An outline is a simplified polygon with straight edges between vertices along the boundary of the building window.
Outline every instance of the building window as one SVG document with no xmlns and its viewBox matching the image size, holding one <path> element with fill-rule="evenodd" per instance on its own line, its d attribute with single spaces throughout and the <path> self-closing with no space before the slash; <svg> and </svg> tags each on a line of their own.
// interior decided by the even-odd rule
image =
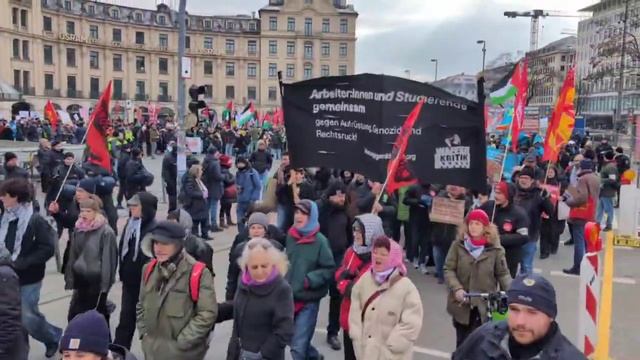
<svg viewBox="0 0 640 360">
<path fill-rule="evenodd" d="M 291 56 L 295 55 L 295 42 L 293 41 L 288 41 L 287 44 L 287 55 L 290 56 Z"/>
<path fill-rule="evenodd" d="M 213 73 L 213 63 L 214 62 L 205 60 L 203 64 L 204 70 L 204 74 L 207 75 L 212 75 Z"/>
<path fill-rule="evenodd" d="M 12 9 L 12 24 L 17 26 L 18 25 L 20 24 L 18 22 L 19 18 L 19 9 L 14 7 Z"/>
<path fill-rule="evenodd" d="M 324 57 L 330 56 L 330 44 L 327 42 L 323 42 L 321 46 L 321 52 L 322 56 L 326 56 Z"/>
<path fill-rule="evenodd" d="M 275 40 L 269 40 L 269 55 L 277 55 L 277 41 Z"/>
<path fill-rule="evenodd" d="M 20 23 L 21 27 L 26 28 L 28 24 L 28 14 L 27 10 L 22 9 L 20 12 Z"/>
<path fill-rule="evenodd" d="M 16 89 L 20 89 L 21 77 L 20 78 L 21 73 L 20 70 L 14 70 L 14 86 Z"/>
<path fill-rule="evenodd" d="M 22 72 L 23 78 L 23 82 L 22 84 L 24 93 L 25 92 L 28 92 L 27 91 L 33 95 L 35 95 L 30 88 L 30 72 L 28 71 L 24 71 Z"/>
<path fill-rule="evenodd" d="M 70 90 L 71 95 L 72 93 L 71 97 L 75 97 L 76 85 L 76 77 L 72 75 L 68 76 L 67 77 L 67 89 Z"/>
<path fill-rule="evenodd" d="M 91 78 L 90 79 L 90 98 L 95 99 L 99 98 L 100 92 L 100 82 L 99 78 L 95 78 L 93 77 Z"/>
<path fill-rule="evenodd" d="M 257 95 L 256 87 L 254 86 L 249 86 L 247 89 L 247 98 L 250 100 L 256 100 L 256 93 Z"/>
<path fill-rule="evenodd" d="M 76 50 L 73 48 L 67 48 L 66 51 L 66 58 L 67 66 L 70 67 L 76 67 Z"/>
<path fill-rule="evenodd" d="M 247 66 L 247 77 L 250 78 L 255 78 L 257 75 L 257 65 L 254 63 L 249 63 Z"/>
<path fill-rule="evenodd" d="M 65 10 L 70 11 L 71 9 L 71 1 L 69 0 L 65 0 L 64 2 L 64 6 Z"/>
<path fill-rule="evenodd" d="M 111 17 L 115 19 L 119 19 L 119 10 L 117 9 L 112 9 L 111 12 Z"/>
<path fill-rule="evenodd" d="M 225 42 L 225 46 L 226 54 L 229 55 L 233 55 L 235 52 L 235 41 L 231 39 L 227 39 Z"/>
<path fill-rule="evenodd" d="M 329 65 L 322 65 L 321 70 L 321 76 L 326 77 L 326 76 L 330 76 L 330 70 Z"/>
<path fill-rule="evenodd" d="M 146 96 L 145 81 L 139 80 L 137 81 L 136 82 L 136 97 L 140 98 L 144 98 L 145 94 Z"/>
<path fill-rule="evenodd" d="M 347 66 L 345 65 L 340 65 L 339 68 L 338 72 L 339 76 L 346 76 L 347 74 Z"/>
<path fill-rule="evenodd" d="M 27 61 L 31 60 L 30 59 L 30 51 L 29 44 L 28 40 L 23 40 L 22 43 L 22 60 Z"/>
<path fill-rule="evenodd" d="M 159 47 L 163 49 L 167 49 L 168 47 L 168 35 L 166 34 L 159 34 Z"/>
<path fill-rule="evenodd" d="M 122 55 L 120 54 L 114 54 L 113 57 L 112 62 L 113 60 L 113 71 L 122 71 Z"/>
<path fill-rule="evenodd" d="M 269 63 L 268 68 L 268 76 L 273 78 L 277 76 L 277 64 L 275 63 Z"/>
<path fill-rule="evenodd" d="M 252 21 L 249 24 L 249 31 L 255 32 L 256 30 L 257 32 L 257 26 L 256 22 Z"/>
<path fill-rule="evenodd" d="M 277 97 L 277 91 L 276 87 L 269 87 L 268 90 L 268 97 L 269 101 L 276 101 Z"/>
<path fill-rule="evenodd" d="M 225 65 L 225 75 L 228 76 L 235 76 L 235 63 L 231 62 L 227 62 Z"/>
<path fill-rule="evenodd" d="M 339 52 L 340 57 L 347 57 L 348 52 L 348 48 L 346 43 L 340 43 Z"/>
<path fill-rule="evenodd" d="M 203 45 L 205 49 L 213 49 L 213 38 L 209 37 L 205 37 L 204 40 L 204 45 Z"/>
<path fill-rule="evenodd" d="M 330 31 L 330 19 L 326 18 L 324 18 L 322 22 L 322 32 L 325 33 L 329 33 Z"/>
<path fill-rule="evenodd" d="M 190 49 L 191 48 L 190 43 L 190 36 L 186 35 L 188 36 L 185 36 L 185 47 L 186 49 Z"/>
<path fill-rule="evenodd" d="M 44 60 L 44 64 L 47 65 L 53 65 L 53 47 L 50 45 L 44 45 L 43 48 Z"/>
<path fill-rule="evenodd" d="M 45 74 L 44 76 L 45 90 L 53 90 L 54 86 L 54 75 L 52 74 Z"/>
<path fill-rule="evenodd" d="M 75 22 L 71 21 L 67 21 L 66 24 L 66 33 L 69 34 L 75 34 Z"/>
<path fill-rule="evenodd" d="M 312 78 L 313 74 L 313 71 L 312 64 L 308 63 L 307 62 L 304 66 L 304 72 L 303 76 L 305 80 L 308 79 Z"/>
<path fill-rule="evenodd" d="M 135 21 L 140 22 L 142 22 L 143 17 L 141 13 L 137 12 L 139 13 L 135 13 Z"/>
<path fill-rule="evenodd" d="M 159 82 L 159 95 L 163 97 L 168 98 L 168 83 L 166 82 Z M 168 100 L 167 98 L 166 100 Z"/>
<path fill-rule="evenodd" d="M 312 34 L 312 18 L 305 18 L 305 22 L 304 29 L 305 36 L 311 36 Z"/>
<path fill-rule="evenodd" d="M 20 57 L 20 40 L 18 39 L 13 39 L 12 46 L 13 44 L 13 58 L 15 59 L 19 59 Z"/>
<path fill-rule="evenodd" d="M 97 25 L 90 25 L 89 28 L 89 37 L 93 39 L 99 39 L 99 30 Z"/>
<path fill-rule="evenodd" d="M 212 24 L 211 20 L 207 20 L 209 19 L 205 20 L 204 19 L 203 24 L 205 29 L 210 29 L 212 28 Z"/>
<path fill-rule="evenodd" d="M 166 17 L 162 15 L 158 17 L 158 24 L 163 25 L 167 24 L 166 23 Z"/>
<path fill-rule="evenodd" d="M 295 18 L 291 17 L 289 17 L 287 21 L 287 31 L 290 32 L 295 32 Z"/>
<path fill-rule="evenodd" d="M 287 64 L 286 69 L 286 77 L 291 79 L 295 77 L 295 65 L 293 64 Z"/>
<path fill-rule="evenodd" d="M 121 29 L 115 28 L 112 31 L 112 41 L 115 42 L 121 42 L 122 40 L 122 33 Z"/>
<path fill-rule="evenodd" d="M 113 82 L 113 95 L 114 99 L 122 99 L 122 80 L 120 79 L 114 79 Z"/>
<path fill-rule="evenodd" d="M 257 52 L 257 41 L 255 40 L 249 40 L 248 43 L 248 54 L 251 55 L 255 55 Z"/>
<path fill-rule="evenodd" d="M 269 30 L 272 31 L 277 31 L 277 17 L 270 17 L 269 20 Z"/>
<path fill-rule="evenodd" d="M 340 22 L 340 32 L 343 33 L 348 33 L 348 19 L 341 19 Z"/>
<path fill-rule="evenodd" d="M 169 74 L 168 73 L 168 58 L 159 58 L 158 61 L 159 73 L 163 75 Z"/>
<path fill-rule="evenodd" d="M 312 59 L 313 57 L 313 43 L 311 42 L 305 42 L 304 45 L 304 58 L 307 59 Z"/>
<path fill-rule="evenodd" d="M 95 15 L 95 7 L 94 5 L 90 5 L 87 7 L 87 11 L 89 15 Z"/>
<path fill-rule="evenodd" d="M 226 86 L 225 91 L 225 97 L 228 99 L 234 99 L 235 97 L 235 90 L 234 86 Z"/>
<path fill-rule="evenodd" d="M 93 69 L 99 69 L 99 53 L 96 51 L 91 51 L 89 52 L 90 64 L 90 68 Z"/>
<path fill-rule="evenodd" d="M 141 31 L 136 31 L 135 36 L 135 43 L 141 45 L 143 45 L 145 42 L 145 33 Z"/>
<path fill-rule="evenodd" d="M 51 17 L 47 16 L 43 16 L 43 30 L 46 31 L 52 31 L 52 21 Z"/>
<path fill-rule="evenodd" d="M 136 56 L 136 72 L 139 73 L 145 73 L 145 57 L 143 56 Z"/>
</svg>

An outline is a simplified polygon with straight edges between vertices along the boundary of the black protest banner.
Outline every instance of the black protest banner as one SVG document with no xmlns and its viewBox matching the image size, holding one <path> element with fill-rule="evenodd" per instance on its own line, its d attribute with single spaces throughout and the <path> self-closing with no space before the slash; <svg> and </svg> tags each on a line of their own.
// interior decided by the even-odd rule
<svg viewBox="0 0 640 360">
<path fill-rule="evenodd" d="M 283 100 L 284 119 L 291 162 L 296 167 L 325 167 L 349 170 L 362 174 L 373 180 L 384 181 L 394 142 L 406 118 L 418 101 L 425 100 L 424 105 L 409 140 L 406 157 L 409 168 L 413 174 L 423 182 L 464 186 L 473 189 L 482 189 L 486 187 L 486 151 L 483 112 L 477 103 L 456 96 L 430 85 L 391 76 L 367 74 L 353 76 L 325 77 L 284 85 Z"/>
</svg>

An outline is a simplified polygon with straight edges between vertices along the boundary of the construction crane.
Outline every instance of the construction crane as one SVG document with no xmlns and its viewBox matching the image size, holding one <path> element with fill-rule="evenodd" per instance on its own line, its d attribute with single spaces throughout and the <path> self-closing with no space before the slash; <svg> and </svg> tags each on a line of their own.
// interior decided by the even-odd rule
<svg viewBox="0 0 640 360">
<path fill-rule="evenodd" d="M 549 17 L 570 17 L 581 18 L 587 16 L 576 13 L 569 13 L 560 11 L 548 10 L 543 10 L 538 9 L 534 10 L 521 12 L 517 11 L 505 11 L 504 16 L 511 18 L 523 17 L 527 17 L 531 18 L 530 45 L 530 51 L 538 50 L 539 26 L 539 22 L 540 18 Z"/>
</svg>

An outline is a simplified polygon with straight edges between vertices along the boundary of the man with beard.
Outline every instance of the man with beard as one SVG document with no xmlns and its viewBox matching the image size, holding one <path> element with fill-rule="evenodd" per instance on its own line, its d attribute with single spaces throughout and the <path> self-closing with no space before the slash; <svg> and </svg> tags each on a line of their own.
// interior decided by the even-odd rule
<svg viewBox="0 0 640 360">
<path fill-rule="evenodd" d="M 477 359 L 496 360 L 519 359 L 547 359 L 582 360 L 586 358 L 561 332 L 556 321 L 557 309 L 555 290 L 550 282 L 538 274 L 531 274 L 526 276 L 520 276 L 513 281 L 510 288 L 507 292 L 509 310 L 506 321 L 494 322 L 488 322 L 473 332 L 459 348 L 452 355 L 452 360 L 468 360 Z"/>
<path fill-rule="evenodd" d="M 318 202 L 319 214 L 320 232 L 326 236 L 329 242 L 336 265 L 336 270 L 342 262 L 345 252 L 350 245 L 349 237 L 350 227 L 349 217 L 346 212 L 345 204 L 346 196 L 346 187 L 341 181 L 335 181 L 330 184 L 322 198 Z M 341 344 L 338 335 L 340 328 L 340 309 L 341 297 L 336 287 L 335 277 L 330 280 L 329 291 L 330 298 L 329 317 L 327 332 L 327 343 L 336 351 L 341 349 Z"/>
</svg>

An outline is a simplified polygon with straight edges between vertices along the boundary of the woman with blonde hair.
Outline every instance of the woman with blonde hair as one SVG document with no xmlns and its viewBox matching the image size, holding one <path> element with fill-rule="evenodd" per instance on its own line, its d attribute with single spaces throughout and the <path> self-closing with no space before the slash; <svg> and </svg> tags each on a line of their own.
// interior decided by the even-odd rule
<svg viewBox="0 0 640 360">
<path fill-rule="evenodd" d="M 209 215 L 208 196 L 209 198 L 208 190 L 202 179 L 203 172 L 201 164 L 193 164 L 190 168 L 184 182 L 181 193 L 181 202 L 184 209 L 188 212 L 192 219 L 193 223 L 192 233 L 198 237 L 198 233 L 203 239 L 210 240 L 208 233 L 208 219 Z"/>
<path fill-rule="evenodd" d="M 227 360 L 259 360 L 263 359 L 276 360 L 284 359 L 284 348 L 290 344 L 293 333 L 293 320 L 294 308 L 292 291 L 289 285 L 283 278 L 288 269 L 288 261 L 286 255 L 275 247 L 270 240 L 262 238 L 254 238 L 248 242 L 238 262 L 242 272 L 234 302 L 234 323 L 227 354 Z"/>
<path fill-rule="evenodd" d="M 465 295 L 470 292 L 492 293 L 498 291 L 498 285 L 503 292 L 508 289 L 512 280 L 508 268 L 504 250 L 500 244 L 498 232 L 496 226 L 490 222 L 488 215 L 483 210 L 475 209 L 468 214 L 463 224 L 459 228 L 458 238 L 453 242 L 446 258 L 444 274 L 449 291 L 447 303 L 447 311 L 453 318 L 453 324 L 456 330 L 456 347 L 460 346 L 471 332 L 487 321 L 487 304 L 481 299 L 475 298 L 468 300 Z"/>
</svg>

